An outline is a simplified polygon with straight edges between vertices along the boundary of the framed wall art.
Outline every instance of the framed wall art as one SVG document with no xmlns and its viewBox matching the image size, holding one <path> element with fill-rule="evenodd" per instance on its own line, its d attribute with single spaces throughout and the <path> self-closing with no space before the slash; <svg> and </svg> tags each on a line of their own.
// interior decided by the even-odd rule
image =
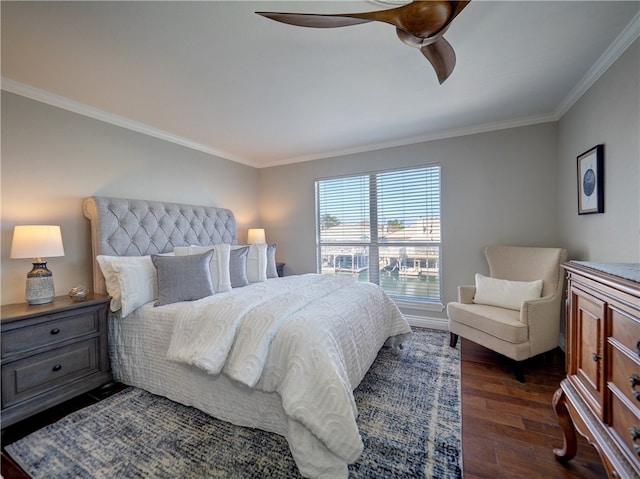
<svg viewBox="0 0 640 479">
<path fill-rule="evenodd" d="M 578 214 L 604 213 L 604 145 L 601 144 L 594 147 L 577 157 L 578 206 Z"/>
</svg>

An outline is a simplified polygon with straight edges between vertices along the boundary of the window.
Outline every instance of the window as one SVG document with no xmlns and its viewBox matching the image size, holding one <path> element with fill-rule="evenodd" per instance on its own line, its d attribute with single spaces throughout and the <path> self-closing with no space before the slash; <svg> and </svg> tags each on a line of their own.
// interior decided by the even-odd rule
<svg viewBox="0 0 640 479">
<path fill-rule="evenodd" d="M 361 175 L 316 180 L 317 270 L 324 274 L 346 274 L 381 285 L 390 296 L 399 300 L 441 303 L 440 270 L 441 245 L 440 224 L 440 165 L 372 173 Z"/>
</svg>

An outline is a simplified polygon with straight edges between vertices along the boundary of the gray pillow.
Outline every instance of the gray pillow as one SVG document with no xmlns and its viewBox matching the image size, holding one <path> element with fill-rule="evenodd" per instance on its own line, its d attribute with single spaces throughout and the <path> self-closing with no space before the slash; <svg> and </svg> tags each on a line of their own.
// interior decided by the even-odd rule
<svg viewBox="0 0 640 479">
<path fill-rule="evenodd" d="M 277 278 L 278 276 L 276 263 L 275 256 L 276 248 L 276 244 L 271 244 L 267 246 L 267 265 L 266 274 L 267 278 Z"/>
<path fill-rule="evenodd" d="M 197 300 L 214 294 L 210 271 L 210 261 L 215 251 L 211 250 L 202 254 L 183 256 L 168 256 L 152 255 L 151 259 L 157 270 L 158 290 L 158 299 L 154 306 L 160 306 L 177 302 Z"/>
<path fill-rule="evenodd" d="M 247 286 L 249 283 L 246 272 L 247 257 L 249 250 L 249 245 L 241 248 L 231 250 L 230 255 L 229 266 L 230 280 L 232 288 Z"/>
</svg>

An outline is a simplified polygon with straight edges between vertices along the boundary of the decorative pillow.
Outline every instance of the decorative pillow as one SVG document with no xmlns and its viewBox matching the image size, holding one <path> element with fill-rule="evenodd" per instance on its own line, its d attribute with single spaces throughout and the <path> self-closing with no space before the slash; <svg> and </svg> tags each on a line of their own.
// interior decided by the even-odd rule
<svg viewBox="0 0 640 479">
<path fill-rule="evenodd" d="M 97 255 L 96 259 L 104 276 L 107 292 L 111 296 L 110 307 L 111 311 L 115 312 L 121 309 L 121 297 L 120 288 L 117 276 L 111 265 L 111 260 L 115 257 L 103 255 Z"/>
<path fill-rule="evenodd" d="M 267 265 L 266 274 L 267 278 L 277 278 L 278 274 L 277 269 L 275 257 L 276 248 L 276 244 L 271 244 L 267 246 Z"/>
<path fill-rule="evenodd" d="M 479 274 L 475 274 L 476 290 L 473 302 L 477 304 L 482 304 L 500 307 L 515 310 L 520 310 L 523 302 L 529 300 L 540 298 L 543 284 L 543 280 L 538 280 L 530 282 L 512 281 L 488 277 Z"/>
<path fill-rule="evenodd" d="M 208 251 L 201 254 L 167 257 L 156 255 L 150 256 L 157 270 L 158 296 L 155 307 L 182 301 L 192 301 L 213 295 L 214 291 L 211 278 L 210 265 L 214 251 Z"/>
<path fill-rule="evenodd" d="M 125 317 L 142 305 L 158 298 L 158 292 L 156 271 L 150 256 L 114 256 L 98 255 L 96 258 L 106 280 L 107 291 L 112 298 L 110 306 L 111 310 L 115 312 L 121 309 L 121 316 Z"/>
<path fill-rule="evenodd" d="M 201 254 L 208 251 L 213 250 L 214 254 L 210 263 L 210 270 L 214 292 L 223 292 L 231 290 L 231 283 L 229 273 L 230 244 L 216 244 L 218 245 L 204 246 L 175 247 L 174 252 L 177 256 L 181 256 L 197 254 Z"/>
<path fill-rule="evenodd" d="M 246 272 L 247 270 L 247 257 L 250 247 L 248 246 L 230 250 L 229 272 L 232 288 L 242 287 L 248 285 L 249 283 Z"/>
<path fill-rule="evenodd" d="M 246 276 L 250 283 L 261 282 L 266 281 L 267 277 L 267 244 L 252 244 L 250 245 L 237 245 L 231 246 L 231 250 L 247 247 L 249 248 L 247 256 Z"/>
</svg>

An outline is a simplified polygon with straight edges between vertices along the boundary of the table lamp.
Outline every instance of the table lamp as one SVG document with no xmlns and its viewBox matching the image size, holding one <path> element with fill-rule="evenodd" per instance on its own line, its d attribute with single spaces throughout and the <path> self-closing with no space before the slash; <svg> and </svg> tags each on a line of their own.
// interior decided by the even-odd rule
<svg viewBox="0 0 640 479">
<path fill-rule="evenodd" d="M 266 242 L 265 230 L 262 228 L 253 228 L 248 229 L 247 244 L 265 244 Z"/>
<path fill-rule="evenodd" d="M 53 277 L 51 271 L 47 267 L 43 257 L 51 257 L 64 256 L 64 252 L 60 226 L 42 225 L 15 225 L 10 258 L 34 258 L 32 270 L 27 275 L 25 298 L 29 305 L 51 303 L 55 296 Z"/>
</svg>

